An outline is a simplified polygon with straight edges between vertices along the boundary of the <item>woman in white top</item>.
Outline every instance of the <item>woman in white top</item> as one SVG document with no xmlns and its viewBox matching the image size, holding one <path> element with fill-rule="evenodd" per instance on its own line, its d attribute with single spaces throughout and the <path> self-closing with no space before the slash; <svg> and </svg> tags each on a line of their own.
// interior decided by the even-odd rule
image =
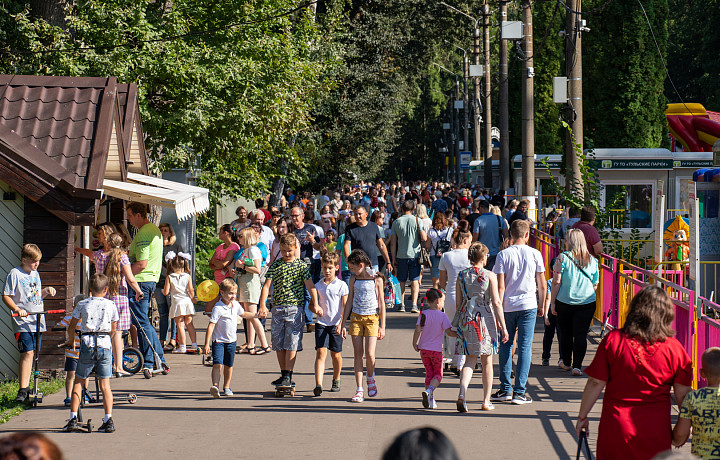
<svg viewBox="0 0 720 460">
<path fill-rule="evenodd" d="M 452 241 L 454 246 L 452 250 L 442 255 L 439 265 L 439 287 L 446 290 L 445 312 L 450 320 L 454 318 L 456 310 L 456 290 L 458 274 L 463 270 L 471 266 L 468 256 L 468 250 L 472 242 L 472 234 L 467 221 L 461 220 L 458 224 L 453 234 Z M 455 339 L 449 340 L 444 340 L 444 356 L 448 358 L 452 356 L 459 371 L 464 361 L 464 355 L 455 355 Z"/>
<path fill-rule="evenodd" d="M 452 243 L 453 228 L 447 219 L 444 213 L 439 212 L 434 215 L 432 226 L 427 232 L 428 238 L 425 243 L 430 255 L 431 264 L 430 268 L 433 288 L 438 290 L 439 284 L 439 263 L 442 255 L 450 250 Z"/>
<path fill-rule="evenodd" d="M 426 206 L 423 204 L 419 204 L 417 207 L 417 216 L 423 226 L 423 230 L 428 231 L 432 225 L 432 221 L 428 215 Z"/>
<path fill-rule="evenodd" d="M 242 247 L 236 254 L 233 267 L 236 275 L 238 288 L 237 298 L 245 312 L 256 313 L 260 297 L 261 289 L 260 275 L 263 261 L 262 251 L 257 247 L 259 240 L 257 232 L 249 226 L 236 233 L 236 242 Z M 270 351 L 263 327 L 258 318 L 250 318 L 246 327 L 247 349 L 249 354 L 264 354 Z M 259 339 L 261 345 L 259 349 L 254 347 L 256 334 Z"/>
</svg>

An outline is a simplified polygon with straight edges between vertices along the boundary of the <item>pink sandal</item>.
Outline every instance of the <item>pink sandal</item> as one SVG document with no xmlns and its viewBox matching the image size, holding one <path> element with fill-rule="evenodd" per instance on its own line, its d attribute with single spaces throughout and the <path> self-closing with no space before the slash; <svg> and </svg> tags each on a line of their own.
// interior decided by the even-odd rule
<svg viewBox="0 0 720 460">
<path fill-rule="evenodd" d="M 369 379 L 367 380 L 368 392 L 368 397 L 373 397 L 377 396 L 378 392 L 375 380 L 373 379 Z"/>
<path fill-rule="evenodd" d="M 356 403 L 360 403 L 364 401 L 364 394 L 362 390 L 358 390 L 352 398 L 351 401 Z"/>
</svg>

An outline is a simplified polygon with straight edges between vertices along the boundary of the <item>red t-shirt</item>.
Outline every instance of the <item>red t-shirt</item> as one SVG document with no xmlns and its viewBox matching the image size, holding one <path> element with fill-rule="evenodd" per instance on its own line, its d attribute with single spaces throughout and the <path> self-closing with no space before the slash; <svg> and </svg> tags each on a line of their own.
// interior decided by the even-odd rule
<svg viewBox="0 0 720 460">
<path fill-rule="evenodd" d="M 685 349 L 676 338 L 668 338 L 663 342 L 647 345 L 628 337 L 620 329 L 609 333 L 602 341 L 590 366 L 585 369 L 586 375 L 606 382 L 600 422 L 598 430 L 597 460 L 619 458 L 650 459 L 660 452 L 671 448 L 671 408 L 670 391 L 674 383 L 690 386 L 692 382 L 692 363 Z"/>
<path fill-rule="evenodd" d="M 582 221 L 578 221 L 570 228 L 576 229 L 580 229 L 583 233 L 585 237 L 589 253 L 594 256 L 599 256 L 599 254 L 595 254 L 594 248 L 593 246 L 599 242 L 602 242 L 598 231 L 593 225 L 591 225 L 587 222 Z"/>
<path fill-rule="evenodd" d="M 270 221 L 272 217 L 271 213 L 267 210 L 265 209 L 261 209 L 265 217 L 263 223 L 264 224 L 265 224 Z"/>
</svg>

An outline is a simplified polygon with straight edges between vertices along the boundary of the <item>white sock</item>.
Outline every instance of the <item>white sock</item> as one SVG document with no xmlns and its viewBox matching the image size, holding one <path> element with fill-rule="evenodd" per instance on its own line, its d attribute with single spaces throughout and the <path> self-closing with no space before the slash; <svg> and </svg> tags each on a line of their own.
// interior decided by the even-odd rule
<svg viewBox="0 0 720 460">
<path fill-rule="evenodd" d="M 363 387 L 358 387 L 356 391 L 357 392 L 364 392 L 364 391 Z"/>
<path fill-rule="evenodd" d="M 431 397 L 435 388 L 431 385 L 429 385 L 426 391 Z"/>
<path fill-rule="evenodd" d="M 197 343 L 195 342 L 192 343 L 192 348 L 195 348 L 193 349 L 197 348 Z"/>
<path fill-rule="evenodd" d="M 75 418 L 77 418 L 77 414 L 79 413 L 75 412 L 72 412 L 71 410 L 70 415 L 70 419 Z"/>
<path fill-rule="evenodd" d="M 373 381 L 375 381 L 375 374 L 374 372 L 372 376 L 368 376 L 367 379 L 368 382 Z"/>
<path fill-rule="evenodd" d="M 105 423 L 109 420 L 108 419 L 112 418 L 112 415 L 110 414 L 105 414 L 103 421 L 103 423 Z"/>
</svg>

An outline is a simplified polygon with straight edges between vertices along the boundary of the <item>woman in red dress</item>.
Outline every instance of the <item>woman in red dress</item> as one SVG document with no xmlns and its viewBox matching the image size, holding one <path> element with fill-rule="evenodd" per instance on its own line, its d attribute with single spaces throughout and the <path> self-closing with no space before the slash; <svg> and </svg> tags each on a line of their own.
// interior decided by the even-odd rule
<svg viewBox="0 0 720 460">
<path fill-rule="evenodd" d="M 681 406 L 685 396 L 691 388 L 692 376 L 691 360 L 680 343 L 671 336 L 675 333 L 671 327 L 674 317 L 674 306 L 665 291 L 656 286 L 647 286 L 636 294 L 631 303 L 629 313 L 623 328 L 610 333 L 603 339 L 591 364 L 585 371 L 589 378 L 584 391 L 576 425 L 577 434 L 589 431 L 588 414 L 605 387 L 605 393 L 598 432 L 597 459 L 650 459 L 658 453 L 671 448 L 671 406 L 670 391 L 673 387 L 677 404 Z"/>
</svg>

